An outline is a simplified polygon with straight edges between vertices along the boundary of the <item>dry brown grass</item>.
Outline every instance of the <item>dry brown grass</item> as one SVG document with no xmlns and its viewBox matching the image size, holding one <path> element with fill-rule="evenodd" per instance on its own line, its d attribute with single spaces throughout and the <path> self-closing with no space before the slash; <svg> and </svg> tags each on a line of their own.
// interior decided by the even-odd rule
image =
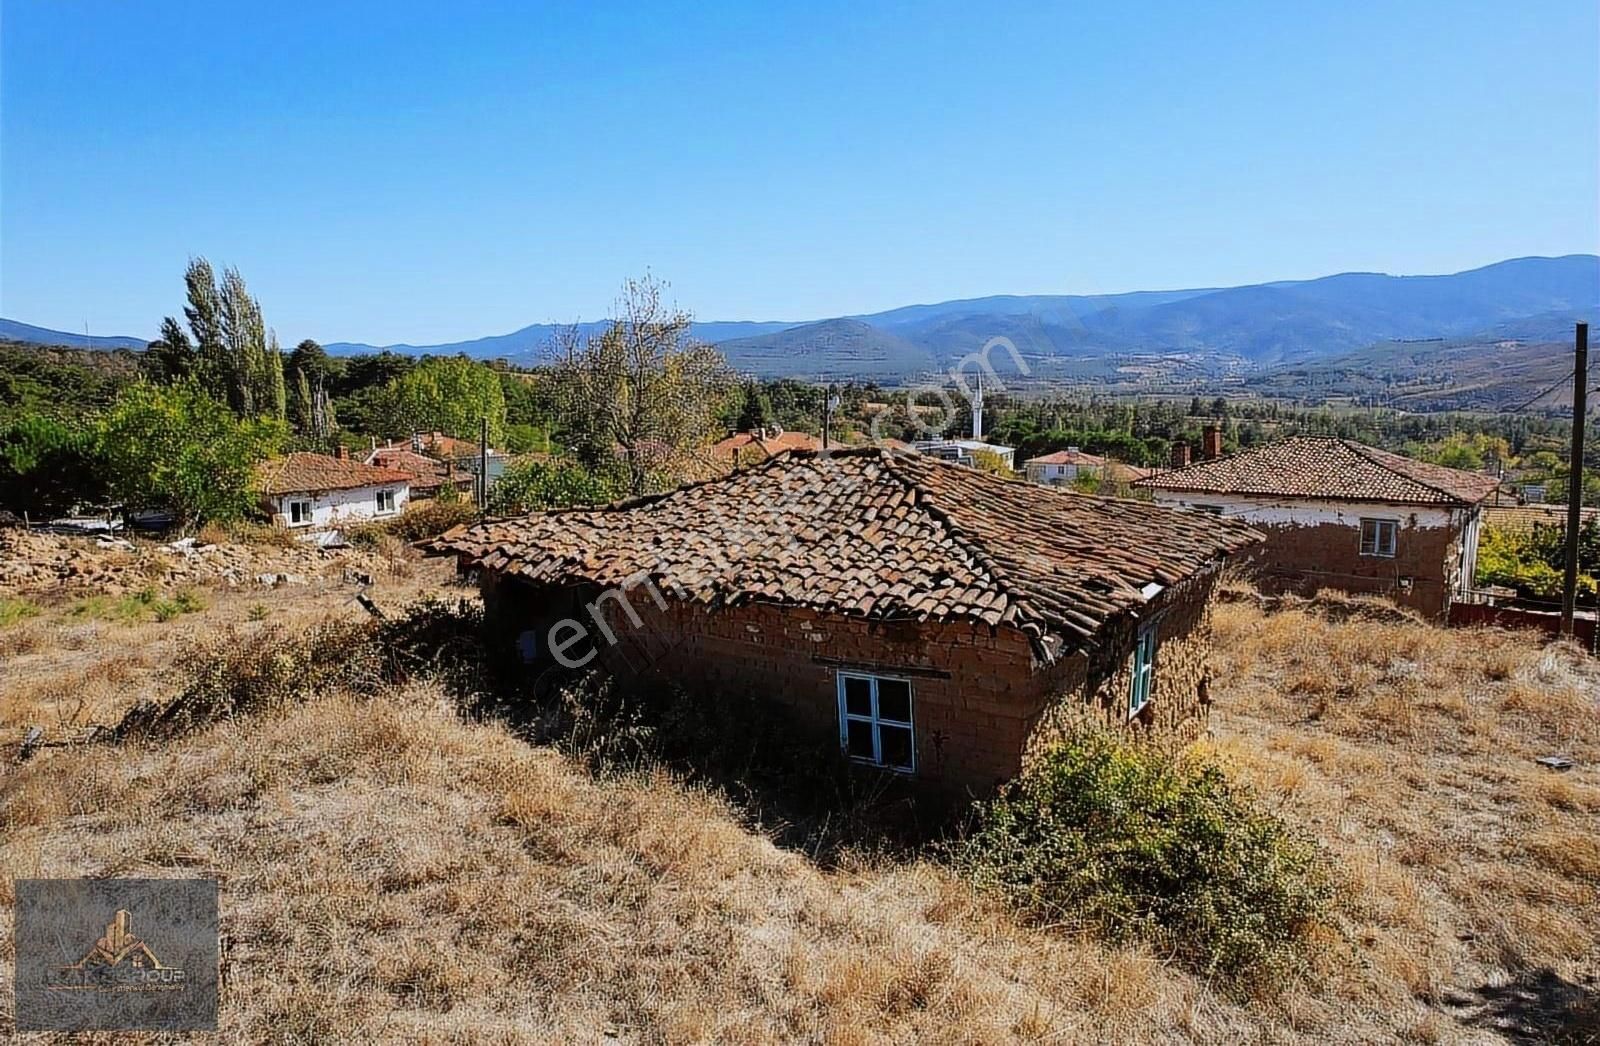
<svg viewBox="0 0 1600 1046">
<path fill-rule="evenodd" d="M 624 1041 L 967 1041 L 1233 1036 L 1254 1022 L 1243 1008 L 1137 950 L 1118 951 L 1020 929 L 945 872 L 927 863 L 864 865 L 828 872 L 746 830 L 720 800 L 662 777 L 597 782 L 552 751 L 530 748 L 497 727 L 463 724 L 430 689 L 418 688 L 371 702 L 336 695 L 281 715 L 229 723 L 164 748 L 85 748 L 31 761 L 0 787 L 0 868 L 7 878 L 25 875 L 216 875 L 221 881 L 228 952 L 223 1009 L 226 1037 L 247 1040 L 499 1039 L 592 1041 L 611 1033 Z"/>
<path fill-rule="evenodd" d="M 1422 623 L 1332 622 L 1303 609 L 1267 614 L 1245 603 L 1217 608 L 1219 691 L 1211 743 L 1239 772 L 1317 832 L 1347 871 L 1350 907 L 1344 934 L 1355 944 L 1355 961 L 1330 965 L 1327 989 L 1374 1013 L 1415 1011 L 1419 1004 L 1455 1018 L 1477 1013 L 1483 988 L 1544 971 L 1594 992 L 1600 967 L 1600 847 L 1594 814 L 1600 809 L 1600 666 L 1572 647 L 1498 630 L 1444 630 Z M 1534 762 L 1547 753 L 1573 757 L 1579 768 L 1556 774 Z"/>
<path fill-rule="evenodd" d="M 417 686 L 370 701 L 340 694 L 219 726 L 166 745 L 58 749 L 0 773 L 0 906 L 10 907 L 10 878 L 27 875 L 218 876 L 225 910 L 224 1039 L 289 1041 L 460 1040 L 672 1042 L 1483 1041 L 1537 1018 L 1595 981 L 1600 926 L 1599 766 L 1595 667 L 1570 650 L 1499 632 L 1444 632 L 1423 624 L 1325 621 L 1300 610 L 1269 614 L 1245 605 L 1218 608 L 1219 680 L 1210 747 L 1335 854 L 1345 877 L 1343 915 L 1316 948 L 1314 976 L 1270 998 L 1241 1001 L 1145 952 L 1021 927 L 936 864 L 873 859 L 826 870 L 748 830 L 721 800 L 662 776 L 595 781 L 552 750 L 529 747 L 500 727 L 461 722 L 434 689 Z M 28 686 L 76 691 L 93 684 L 70 676 L 33 662 Z M 1556 749 L 1580 761 L 1578 770 L 1555 775 L 1531 760 Z M 244 605 L 199 614 L 238 626 Z"/>
<path fill-rule="evenodd" d="M 367 614 L 353 599 L 363 587 L 329 576 L 310 578 L 308 584 L 278 587 L 211 585 L 198 590 L 203 610 L 160 621 L 149 615 L 127 615 L 115 611 L 131 597 L 87 597 L 63 592 L 33 596 L 36 613 L 0 629 L 0 744 L 25 727 L 41 726 L 52 740 L 71 735 L 71 730 L 92 723 L 113 724 L 138 701 L 172 696 L 172 665 L 198 635 L 234 629 L 244 637 L 268 627 L 295 628 L 331 614 L 362 619 Z M 376 573 L 370 593 L 383 604 L 393 607 L 439 589 L 453 574 L 448 564 L 438 560 L 420 562 L 414 549 L 394 549 L 393 566 Z"/>
</svg>

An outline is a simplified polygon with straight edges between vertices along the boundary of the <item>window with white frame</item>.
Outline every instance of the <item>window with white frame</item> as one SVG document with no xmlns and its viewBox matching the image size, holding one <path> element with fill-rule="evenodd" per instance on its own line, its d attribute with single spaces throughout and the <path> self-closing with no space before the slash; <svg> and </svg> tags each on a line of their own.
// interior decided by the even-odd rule
<svg viewBox="0 0 1600 1046">
<path fill-rule="evenodd" d="M 312 502 L 308 499 L 295 499 L 288 501 L 287 508 L 288 521 L 291 526 L 309 525 L 312 521 Z"/>
<path fill-rule="evenodd" d="M 1149 701 L 1153 690 L 1154 672 L 1157 643 L 1157 630 L 1155 621 L 1141 627 L 1129 660 L 1130 674 L 1130 687 L 1128 695 L 1128 714 L 1130 718 L 1142 710 Z"/>
<path fill-rule="evenodd" d="M 1396 554 L 1398 521 L 1390 519 L 1362 518 L 1361 523 L 1360 552 L 1361 556 L 1372 556 L 1393 558 Z"/>
<path fill-rule="evenodd" d="M 838 692 L 841 746 L 851 759 L 903 773 L 915 771 L 915 750 L 910 680 L 841 672 L 838 677 Z"/>
<path fill-rule="evenodd" d="M 384 489 L 376 491 L 376 510 L 378 514 L 388 514 L 396 511 L 396 498 L 395 491 L 391 489 Z"/>
</svg>

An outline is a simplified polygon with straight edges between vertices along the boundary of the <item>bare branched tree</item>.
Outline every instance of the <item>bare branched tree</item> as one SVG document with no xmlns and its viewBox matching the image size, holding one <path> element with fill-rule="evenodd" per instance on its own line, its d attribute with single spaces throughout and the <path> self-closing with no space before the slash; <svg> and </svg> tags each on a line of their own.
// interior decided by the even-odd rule
<svg viewBox="0 0 1600 1046">
<path fill-rule="evenodd" d="M 559 336 L 555 347 L 558 400 L 565 436 L 588 466 L 601 471 L 622 470 L 625 487 L 636 496 L 680 477 L 683 466 L 713 432 L 715 413 L 733 378 L 725 360 L 715 349 L 692 340 L 690 315 L 663 300 L 664 284 L 649 277 L 626 282 L 613 317 L 599 332 L 586 336 L 575 326 Z"/>
</svg>

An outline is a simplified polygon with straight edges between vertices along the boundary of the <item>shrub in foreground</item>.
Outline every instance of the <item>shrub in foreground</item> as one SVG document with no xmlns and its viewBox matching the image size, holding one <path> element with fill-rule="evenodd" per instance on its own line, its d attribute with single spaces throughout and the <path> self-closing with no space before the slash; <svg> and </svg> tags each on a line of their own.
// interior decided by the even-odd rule
<svg viewBox="0 0 1600 1046">
<path fill-rule="evenodd" d="M 1034 923 L 1085 927 L 1117 941 L 1139 936 L 1194 970 L 1255 981 L 1299 965 L 1302 942 L 1331 904 L 1333 890 L 1324 856 L 1312 840 L 1264 808 L 1214 764 L 1115 737 L 1102 729 L 1083 726 L 1042 756 L 998 797 L 978 806 L 974 830 L 953 849 L 957 865 L 979 886 L 1000 893 Z"/>
</svg>

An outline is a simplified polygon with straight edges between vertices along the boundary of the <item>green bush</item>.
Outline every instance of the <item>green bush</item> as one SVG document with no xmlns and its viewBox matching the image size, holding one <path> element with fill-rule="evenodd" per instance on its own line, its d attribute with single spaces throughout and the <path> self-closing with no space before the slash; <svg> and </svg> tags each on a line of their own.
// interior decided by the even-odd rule
<svg viewBox="0 0 1600 1046">
<path fill-rule="evenodd" d="M 1120 739 L 1101 729 L 1082 727 L 1036 761 L 998 797 L 978 806 L 975 829 L 952 849 L 956 864 L 980 887 L 1002 895 L 1032 922 L 1088 928 L 1114 940 L 1141 937 L 1195 970 L 1247 981 L 1281 973 L 1300 964 L 1301 943 L 1332 902 L 1333 890 L 1325 856 L 1313 841 L 1269 812 L 1213 764 Z"/>
<path fill-rule="evenodd" d="M 1478 550 L 1476 583 L 1512 587 L 1523 597 L 1533 599 L 1560 599 L 1565 551 L 1565 527 L 1536 524 L 1531 530 L 1525 531 L 1488 527 L 1483 530 Z M 1589 519 L 1579 530 L 1579 571 L 1576 588 L 1584 601 L 1592 600 L 1596 592 L 1596 574 L 1600 572 L 1600 521 Z"/>
<path fill-rule="evenodd" d="M 459 524 L 475 521 L 478 517 L 477 511 L 469 502 L 457 499 L 431 499 L 411 502 L 400 516 L 385 523 L 387 532 L 405 542 L 421 541 L 434 537 Z"/>
<path fill-rule="evenodd" d="M 552 508 L 603 504 L 616 498 L 620 492 L 618 486 L 606 477 L 589 471 L 577 464 L 558 461 L 531 460 L 513 463 L 490 489 L 490 513 L 498 516 L 515 515 Z"/>
</svg>

